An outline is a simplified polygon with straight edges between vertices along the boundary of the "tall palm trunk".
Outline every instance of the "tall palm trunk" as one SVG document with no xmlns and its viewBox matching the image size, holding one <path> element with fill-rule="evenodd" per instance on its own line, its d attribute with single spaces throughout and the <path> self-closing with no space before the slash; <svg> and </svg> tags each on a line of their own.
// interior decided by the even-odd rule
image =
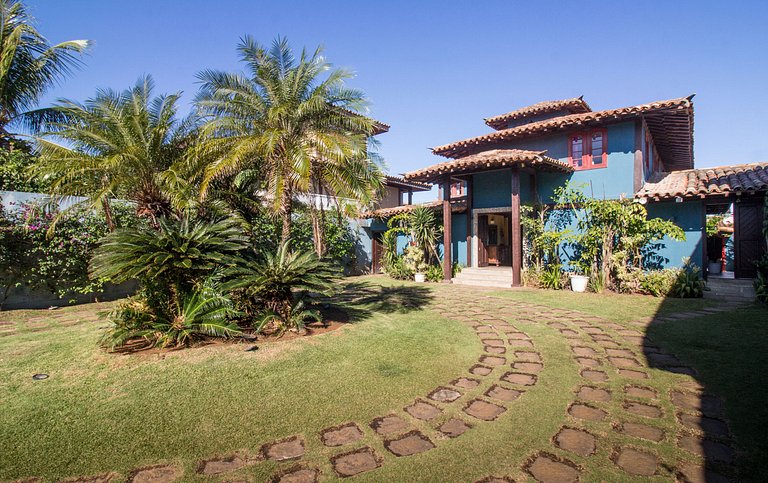
<svg viewBox="0 0 768 483">
<path fill-rule="evenodd" d="M 281 207 L 282 229 L 281 241 L 283 244 L 287 243 L 291 236 L 292 218 L 292 189 L 286 187 L 282 193 Z"/>
<path fill-rule="evenodd" d="M 115 226 L 114 221 L 112 210 L 110 203 L 108 199 L 104 199 L 100 202 L 102 203 L 102 208 L 104 212 L 105 218 L 109 231 L 112 232 L 115 230 Z"/>
<path fill-rule="evenodd" d="M 318 184 L 315 191 L 316 191 L 319 197 L 319 209 L 315 202 L 316 200 L 313 195 L 310 200 L 310 212 L 313 234 L 313 246 L 318 257 L 324 257 L 326 253 L 326 241 L 325 224 L 326 220 L 323 197 L 324 195 L 322 184 Z"/>
</svg>

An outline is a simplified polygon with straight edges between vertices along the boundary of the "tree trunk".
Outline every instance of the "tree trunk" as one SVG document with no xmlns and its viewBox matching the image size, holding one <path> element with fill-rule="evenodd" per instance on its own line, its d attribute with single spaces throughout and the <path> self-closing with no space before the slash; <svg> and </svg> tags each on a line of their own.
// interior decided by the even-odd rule
<svg viewBox="0 0 768 483">
<path fill-rule="evenodd" d="M 108 199 L 102 199 L 102 208 L 104 212 L 105 218 L 109 231 L 112 232 L 115 230 L 115 226 L 111 206 Z"/>
<path fill-rule="evenodd" d="M 282 227 L 281 244 L 286 244 L 290 238 L 291 234 L 292 218 L 292 191 L 290 188 L 286 188 L 282 194 L 281 207 Z"/>
</svg>

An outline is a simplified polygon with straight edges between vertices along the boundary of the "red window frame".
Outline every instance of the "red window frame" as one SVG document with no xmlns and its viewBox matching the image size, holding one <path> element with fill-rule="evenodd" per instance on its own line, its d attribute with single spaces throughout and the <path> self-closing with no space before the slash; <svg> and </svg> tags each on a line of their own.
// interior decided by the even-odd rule
<svg viewBox="0 0 768 483">
<path fill-rule="evenodd" d="M 607 132 L 606 128 L 600 128 L 587 131 L 572 133 L 568 138 L 568 160 L 570 165 L 576 170 L 602 169 L 608 167 Z M 582 139 L 582 147 L 581 166 L 575 165 L 573 155 L 573 140 L 580 135 Z M 596 133 L 602 134 L 602 142 L 601 153 L 599 157 L 599 162 L 595 163 L 593 152 L 592 137 Z"/>
</svg>

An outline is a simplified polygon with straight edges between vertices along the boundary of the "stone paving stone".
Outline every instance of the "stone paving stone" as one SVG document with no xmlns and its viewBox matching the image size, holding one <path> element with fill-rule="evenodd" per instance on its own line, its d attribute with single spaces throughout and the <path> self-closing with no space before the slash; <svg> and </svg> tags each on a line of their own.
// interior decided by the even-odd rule
<svg viewBox="0 0 768 483">
<path fill-rule="evenodd" d="M 285 439 L 266 444 L 262 446 L 261 453 L 265 459 L 269 459 L 277 461 L 282 461 L 301 458 L 305 452 L 304 444 L 301 438 L 297 436 L 293 436 Z"/>
<path fill-rule="evenodd" d="M 601 362 L 597 359 L 589 357 L 576 357 L 576 359 L 577 363 L 581 365 L 583 367 L 597 367 L 601 365 Z"/>
<path fill-rule="evenodd" d="M 506 402 L 511 402 L 517 399 L 523 392 L 518 390 L 507 388 L 497 385 L 492 385 L 485 393 L 485 395 L 491 398 L 499 400 Z"/>
<path fill-rule="evenodd" d="M 425 420 L 429 420 L 433 419 L 441 414 L 442 410 L 424 401 L 418 400 L 412 404 L 403 409 L 416 419 Z"/>
<path fill-rule="evenodd" d="M 397 433 L 403 432 L 410 428 L 409 424 L 399 416 L 392 414 L 386 416 L 375 418 L 370 425 L 375 432 L 382 436 L 386 436 Z"/>
<path fill-rule="evenodd" d="M 512 332 L 507 334 L 508 339 L 515 340 L 530 340 L 530 338 L 527 334 L 520 332 Z"/>
<path fill-rule="evenodd" d="M 449 384 L 458 387 L 467 389 L 471 389 L 476 387 L 480 384 L 480 380 L 471 378 L 463 377 L 456 379 Z"/>
<path fill-rule="evenodd" d="M 733 480 L 705 467 L 697 464 L 684 462 L 677 465 L 678 472 L 678 481 L 688 483 L 731 483 Z"/>
<path fill-rule="evenodd" d="M 217 475 L 245 467 L 248 463 L 247 459 L 238 454 L 234 454 L 226 457 L 206 459 L 202 461 L 198 467 L 198 473 L 205 475 Z"/>
<path fill-rule="evenodd" d="M 629 401 L 624 403 L 624 409 L 628 412 L 635 415 L 648 418 L 660 418 L 663 414 L 662 409 L 656 406 L 633 401 Z"/>
<path fill-rule="evenodd" d="M 506 358 L 498 356 L 492 356 L 482 355 L 479 360 L 480 363 L 489 366 L 495 366 L 493 367 L 500 366 L 506 364 Z"/>
<path fill-rule="evenodd" d="M 650 441 L 659 442 L 664 438 L 664 432 L 658 428 L 638 423 L 625 422 L 621 426 L 620 430 L 625 434 L 635 437 L 645 439 Z"/>
<path fill-rule="evenodd" d="M 526 465 L 525 470 L 536 480 L 543 483 L 571 483 L 579 480 L 579 472 L 573 464 L 568 464 L 551 455 L 543 454 L 539 454 L 532 459 L 529 464 Z"/>
<path fill-rule="evenodd" d="M 701 431 L 711 437 L 724 438 L 728 438 L 730 435 L 730 431 L 726 422 L 720 419 L 693 414 L 679 413 L 677 416 L 680 423 L 690 429 L 697 431 Z"/>
<path fill-rule="evenodd" d="M 412 431 L 402 436 L 397 439 L 385 441 L 384 446 L 392 453 L 399 457 L 408 456 L 428 451 L 429 450 L 435 448 L 435 446 L 430 439 L 418 431 Z"/>
<path fill-rule="evenodd" d="M 312 468 L 296 467 L 288 470 L 276 476 L 272 481 L 275 483 L 314 483 L 318 481 L 319 477 L 319 470 Z"/>
<path fill-rule="evenodd" d="M 528 373 L 532 374 L 536 374 L 542 371 L 544 367 L 542 363 L 538 362 L 531 362 L 519 361 L 512 364 L 512 368 L 519 371 Z"/>
<path fill-rule="evenodd" d="M 649 453 L 632 448 L 620 448 L 615 457 L 615 464 L 629 474 L 635 476 L 652 476 L 656 473 L 658 465 L 658 460 L 656 456 Z"/>
<path fill-rule="evenodd" d="M 458 418 L 452 418 L 444 423 L 437 428 L 442 433 L 451 438 L 457 437 L 463 434 L 468 430 L 471 429 L 471 425 Z"/>
<path fill-rule="evenodd" d="M 608 380 L 608 375 L 603 371 L 590 369 L 586 369 L 581 371 L 581 376 L 590 381 L 595 382 L 604 382 Z"/>
<path fill-rule="evenodd" d="M 515 357 L 521 361 L 532 362 L 541 362 L 542 360 L 541 356 L 538 352 L 524 351 L 515 351 L 514 353 Z"/>
<path fill-rule="evenodd" d="M 462 394 L 455 390 L 444 387 L 439 387 L 429 394 L 428 398 L 438 402 L 449 403 L 454 401 L 459 398 Z"/>
<path fill-rule="evenodd" d="M 353 422 L 352 422 L 323 430 L 321 434 L 321 440 L 325 446 L 335 447 L 336 446 L 340 446 L 358 441 L 363 437 L 363 431 Z"/>
<path fill-rule="evenodd" d="M 333 468 L 337 475 L 341 477 L 349 477 L 378 468 L 381 464 L 381 460 L 372 448 L 368 447 L 363 448 L 334 456 L 331 460 Z"/>
<path fill-rule="evenodd" d="M 690 435 L 681 435 L 678 440 L 678 446 L 698 456 L 703 457 L 710 461 L 716 461 L 730 464 L 734 462 L 735 458 L 735 454 L 733 448 L 725 444 L 696 436 Z"/>
<path fill-rule="evenodd" d="M 614 366 L 619 367 L 626 368 L 630 368 L 643 367 L 637 360 L 633 358 L 617 357 L 608 357 L 608 359 Z"/>
<path fill-rule="evenodd" d="M 648 379 L 647 373 L 640 371 L 629 369 L 618 368 L 617 372 L 620 376 L 633 379 Z"/>
<path fill-rule="evenodd" d="M 533 348 L 534 344 L 529 340 L 521 340 L 511 339 L 513 340 L 509 340 L 509 344 L 511 347 L 520 348 Z"/>
<path fill-rule="evenodd" d="M 486 376 L 492 372 L 493 368 L 484 365 L 478 364 L 476 364 L 469 369 L 469 372 L 475 375 L 482 376 Z"/>
<path fill-rule="evenodd" d="M 141 468 L 131 471 L 128 477 L 128 483 L 169 483 L 177 480 L 183 475 L 183 470 L 178 467 L 170 465 L 155 465 Z"/>
<path fill-rule="evenodd" d="M 713 396 L 704 394 L 704 395 L 688 392 L 676 391 L 672 391 L 670 395 L 672 404 L 682 409 L 702 412 L 705 416 L 714 417 L 721 416 L 723 412 L 723 404 L 720 398 Z"/>
<path fill-rule="evenodd" d="M 507 382 L 514 384 L 526 386 L 531 386 L 535 385 L 537 381 L 537 375 L 509 372 L 503 375 L 501 379 Z"/>
<path fill-rule="evenodd" d="M 506 349 L 505 347 L 493 346 L 485 346 L 484 349 L 487 352 L 493 354 L 504 354 L 506 353 Z"/>
<path fill-rule="evenodd" d="M 480 399 L 475 399 L 468 404 L 464 409 L 465 413 L 478 419 L 486 421 L 493 421 L 507 409 L 503 407 Z"/>
<path fill-rule="evenodd" d="M 590 421 L 601 421 L 606 418 L 607 413 L 603 410 L 586 404 L 573 403 L 568 410 L 569 414 L 579 419 Z"/>
<path fill-rule="evenodd" d="M 584 457 L 591 455 L 596 452 L 596 437 L 585 431 L 573 428 L 569 428 L 565 427 L 560 430 L 554 439 L 556 446 L 564 450 L 569 451 Z"/>
<path fill-rule="evenodd" d="M 588 386 L 582 386 L 577 393 L 577 397 L 583 400 L 597 402 L 609 402 L 611 399 L 611 395 L 609 391 L 604 389 Z"/>
<path fill-rule="evenodd" d="M 597 352 L 593 348 L 584 346 L 573 346 L 572 349 L 573 354 L 578 357 L 588 357 L 592 358 L 597 356 Z"/>
</svg>

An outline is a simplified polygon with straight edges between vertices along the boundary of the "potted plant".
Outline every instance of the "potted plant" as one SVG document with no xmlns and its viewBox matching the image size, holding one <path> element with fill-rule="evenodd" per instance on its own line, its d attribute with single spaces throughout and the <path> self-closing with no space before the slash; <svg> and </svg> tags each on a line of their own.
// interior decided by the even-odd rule
<svg viewBox="0 0 768 483">
<path fill-rule="evenodd" d="M 406 247 L 404 260 L 407 267 L 409 267 L 414 273 L 414 280 L 417 282 L 422 283 L 426 281 L 426 272 L 429 267 L 424 258 L 424 252 L 418 247 L 414 245 Z"/>
<path fill-rule="evenodd" d="M 571 290 L 574 292 L 585 292 L 587 288 L 589 281 L 589 276 L 585 275 L 586 271 L 582 265 L 578 261 L 575 265 L 575 270 L 570 276 Z"/>
</svg>

